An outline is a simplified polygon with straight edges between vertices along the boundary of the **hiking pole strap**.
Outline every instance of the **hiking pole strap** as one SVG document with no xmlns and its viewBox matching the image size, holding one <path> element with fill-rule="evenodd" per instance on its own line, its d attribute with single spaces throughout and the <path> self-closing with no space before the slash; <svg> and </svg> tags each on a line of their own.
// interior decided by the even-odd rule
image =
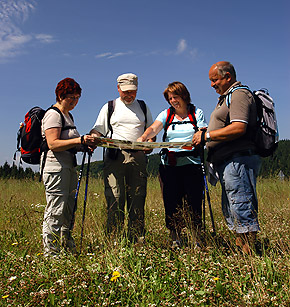
<svg viewBox="0 0 290 307">
<path fill-rule="evenodd" d="M 40 173 L 39 182 L 43 181 L 42 180 L 44 169 L 45 164 L 47 156 L 47 151 L 44 151 L 44 154 L 40 169 Z"/>
</svg>

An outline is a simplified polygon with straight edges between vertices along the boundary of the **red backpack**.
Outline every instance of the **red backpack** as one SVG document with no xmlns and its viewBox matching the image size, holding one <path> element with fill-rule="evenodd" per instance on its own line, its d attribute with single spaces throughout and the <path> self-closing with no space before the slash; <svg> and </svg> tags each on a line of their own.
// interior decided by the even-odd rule
<svg viewBox="0 0 290 307">
<path fill-rule="evenodd" d="M 45 110 L 44 110 L 38 106 L 34 107 L 26 113 L 24 123 L 21 123 L 17 135 L 17 149 L 14 155 L 14 161 L 16 158 L 16 154 L 19 150 L 21 154 L 20 161 L 20 164 L 22 160 L 26 163 L 36 165 L 40 163 L 41 152 L 47 152 L 48 148 L 46 140 L 43 140 L 41 132 L 41 121 L 48 110 L 52 109 L 56 111 L 60 114 L 62 122 L 62 130 L 73 129 L 77 128 L 74 126 L 65 126 L 65 120 L 63 115 L 61 111 L 56 107 L 52 106 L 46 110 Z M 72 120 L 74 119 L 70 113 L 69 114 Z"/>
</svg>

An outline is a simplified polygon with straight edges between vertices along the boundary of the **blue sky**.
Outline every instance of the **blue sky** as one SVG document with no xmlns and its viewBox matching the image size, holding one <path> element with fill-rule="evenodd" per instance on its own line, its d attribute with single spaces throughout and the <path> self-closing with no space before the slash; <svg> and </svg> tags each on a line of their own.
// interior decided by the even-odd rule
<svg viewBox="0 0 290 307">
<path fill-rule="evenodd" d="M 83 90 L 82 96 L 73 113 L 80 134 L 88 133 L 94 123 L 100 109 L 105 102 L 117 97 L 116 80 L 117 76 L 126 72 L 133 72 L 139 76 L 138 98 L 145 100 L 152 111 L 153 119 L 167 106 L 162 94 L 167 84 L 173 81 L 181 81 L 188 87 L 194 104 L 202 108 L 208 122 L 218 96 L 210 86 L 208 71 L 212 64 L 221 60 L 231 61 L 236 68 L 238 80 L 254 89 L 268 88 L 276 103 L 280 139 L 290 139 L 289 108 L 289 58 L 290 2 L 286 0 L 267 1 L 253 0 L 238 1 L 150 0 L 145 1 L 131 0 L 108 0 L 104 1 L 92 0 L 55 0 L 43 1 L 21 0 L 0 0 L 0 82 L 1 86 L 0 99 L 2 114 L 0 124 L 1 132 L 0 166 L 7 160 L 10 164 L 16 147 L 16 133 L 25 113 L 32 107 L 36 105 L 46 108 L 55 102 L 54 90 L 58 81 L 66 77 L 72 77 L 80 84 Z M 97 148 L 92 160 L 101 160 L 101 150 Z"/>
</svg>

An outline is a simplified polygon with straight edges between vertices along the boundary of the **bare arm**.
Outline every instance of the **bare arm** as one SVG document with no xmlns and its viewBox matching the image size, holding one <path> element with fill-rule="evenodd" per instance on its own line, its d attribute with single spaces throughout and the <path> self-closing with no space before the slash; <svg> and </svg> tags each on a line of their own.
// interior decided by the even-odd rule
<svg viewBox="0 0 290 307">
<path fill-rule="evenodd" d="M 137 139 L 138 142 L 143 142 L 150 141 L 150 139 L 153 139 L 154 141 L 155 136 L 163 129 L 163 125 L 161 121 L 155 120 L 155 121 L 151 126 L 146 129 L 142 136 Z"/>
<path fill-rule="evenodd" d="M 45 131 L 45 135 L 49 149 L 55 152 L 59 152 L 67 150 L 72 148 L 78 145 L 82 144 L 82 137 L 78 137 L 70 139 L 60 139 L 61 132 L 61 128 L 50 128 L 46 130 Z M 88 135 L 84 135 L 83 138 L 83 144 L 89 145 L 93 145 L 93 142 L 94 138 Z"/>
<path fill-rule="evenodd" d="M 217 130 L 210 131 L 210 137 L 212 141 L 230 141 L 240 137 L 246 133 L 247 124 L 242 122 L 232 122 L 232 123 L 225 127 Z M 192 140 L 193 146 L 197 146 L 201 143 L 201 139 L 202 131 L 199 131 L 193 135 L 193 139 Z"/>
</svg>

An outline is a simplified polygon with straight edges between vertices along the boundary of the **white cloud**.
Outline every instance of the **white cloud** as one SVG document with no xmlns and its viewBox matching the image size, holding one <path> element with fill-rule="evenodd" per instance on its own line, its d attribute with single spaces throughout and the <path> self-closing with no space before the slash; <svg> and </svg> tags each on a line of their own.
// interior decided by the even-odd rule
<svg viewBox="0 0 290 307">
<path fill-rule="evenodd" d="M 17 53 L 18 55 L 18 49 L 25 44 L 31 40 L 31 36 L 27 35 L 8 35 L 4 37 L 0 37 L 0 57 L 4 57 L 3 58 L 15 56 Z"/>
<path fill-rule="evenodd" d="M 36 5 L 36 1 L 32 0 L 0 0 L 0 60 L 2 60 L 13 57 L 23 52 L 24 48 L 27 44 L 29 42 L 36 40 L 42 43 L 50 43 L 55 41 L 51 35 L 43 34 L 26 34 L 22 32 L 21 27 L 21 23 L 22 23 L 29 18 L 29 14 L 35 9 Z"/>
<path fill-rule="evenodd" d="M 131 51 L 127 51 L 129 52 L 118 52 L 116 53 L 108 52 L 96 55 L 95 57 L 98 58 L 104 58 L 111 59 L 113 58 L 129 55 L 134 53 Z"/>
<path fill-rule="evenodd" d="M 191 49 L 189 53 L 192 59 L 196 59 L 198 55 L 198 49 L 196 48 L 192 49 Z"/>
<path fill-rule="evenodd" d="M 187 46 L 186 40 L 184 39 L 180 39 L 180 41 L 178 43 L 177 48 L 177 52 L 178 54 L 182 53 L 186 50 Z"/>
<path fill-rule="evenodd" d="M 107 52 L 105 53 L 99 54 L 94 57 L 99 58 L 107 57 L 113 54 L 111 52 Z"/>
<path fill-rule="evenodd" d="M 95 58 L 111 59 L 124 56 L 133 55 L 140 57 L 157 56 L 164 56 L 168 57 L 173 56 L 183 56 L 188 57 L 194 60 L 197 58 L 198 54 L 198 49 L 196 48 L 192 48 L 188 45 L 186 40 L 184 39 L 180 39 L 177 44 L 177 48 L 173 50 L 153 50 L 145 52 L 135 52 L 131 51 L 123 52 L 118 52 L 114 53 L 112 52 L 108 52 L 102 53 L 95 55 Z"/>
<path fill-rule="evenodd" d="M 47 43 L 45 44 L 51 43 L 56 41 L 52 35 L 46 34 L 37 34 L 36 33 L 35 38 L 38 40 L 43 43 Z"/>
<path fill-rule="evenodd" d="M 120 52 L 113 54 L 112 55 L 107 58 L 109 59 L 114 58 L 122 56 L 124 56 L 132 54 L 132 51 L 128 51 L 130 52 Z"/>
</svg>

